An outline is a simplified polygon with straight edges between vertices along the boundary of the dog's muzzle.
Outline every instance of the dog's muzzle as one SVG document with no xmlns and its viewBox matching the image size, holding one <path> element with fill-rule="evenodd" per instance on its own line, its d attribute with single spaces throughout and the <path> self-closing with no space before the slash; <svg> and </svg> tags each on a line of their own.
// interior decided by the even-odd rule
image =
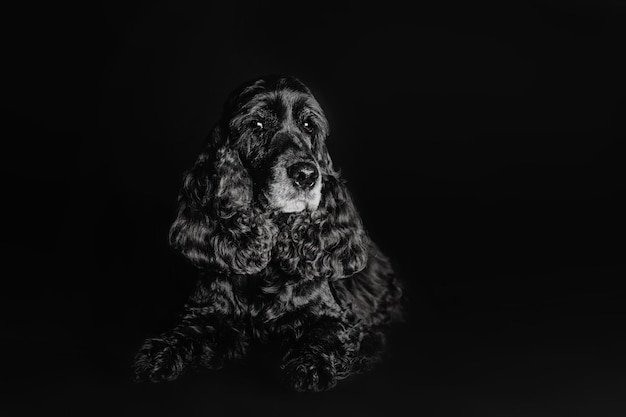
<svg viewBox="0 0 626 417">
<path fill-rule="evenodd" d="M 314 162 L 306 161 L 290 162 L 282 157 L 273 168 L 267 194 L 269 203 L 271 207 L 285 213 L 303 212 L 304 210 L 315 211 L 319 205 L 321 199 L 322 179 L 319 167 Z"/>
</svg>

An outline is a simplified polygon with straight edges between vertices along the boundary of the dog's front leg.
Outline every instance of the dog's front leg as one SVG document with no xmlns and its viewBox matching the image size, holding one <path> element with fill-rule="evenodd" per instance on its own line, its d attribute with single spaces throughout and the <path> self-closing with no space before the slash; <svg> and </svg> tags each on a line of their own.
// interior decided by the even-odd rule
<svg viewBox="0 0 626 417">
<path fill-rule="evenodd" d="M 247 336 L 242 326 L 236 326 L 236 317 L 232 313 L 233 305 L 235 301 L 232 297 L 232 292 L 227 290 L 221 291 L 215 289 L 222 284 L 217 280 L 206 287 L 201 282 L 184 309 L 180 323 L 174 328 L 154 338 L 147 339 L 135 358 L 134 369 L 134 376 L 137 381 L 145 380 L 156 382 L 165 380 L 170 381 L 178 377 L 191 365 L 213 369 L 221 367 L 226 360 L 236 359 L 244 355 L 248 346 Z"/>
<path fill-rule="evenodd" d="M 358 350 L 358 333 L 354 325 L 339 317 L 322 316 L 315 319 L 305 328 L 293 328 L 293 339 L 288 342 L 287 351 L 283 358 L 282 368 L 289 384 L 297 391 L 321 391 L 329 389 L 335 386 L 338 379 L 342 379 L 349 375 L 352 363 Z"/>
</svg>

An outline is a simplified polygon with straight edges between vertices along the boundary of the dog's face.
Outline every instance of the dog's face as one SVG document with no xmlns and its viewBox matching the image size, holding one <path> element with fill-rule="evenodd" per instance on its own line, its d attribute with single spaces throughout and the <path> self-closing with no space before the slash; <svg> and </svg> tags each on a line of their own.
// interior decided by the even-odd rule
<svg viewBox="0 0 626 417">
<path fill-rule="evenodd" d="M 227 127 L 232 147 L 237 149 L 243 165 L 247 169 L 254 184 L 255 199 L 273 209 L 286 213 L 316 210 L 320 202 L 323 175 L 326 171 L 325 151 L 324 140 L 328 132 L 328 123 L 318 103 L 307 88 L 298 80 L 291 78 L 261 79 L 243 89 L 230 101 L 231 108 Z"/>
</svg>

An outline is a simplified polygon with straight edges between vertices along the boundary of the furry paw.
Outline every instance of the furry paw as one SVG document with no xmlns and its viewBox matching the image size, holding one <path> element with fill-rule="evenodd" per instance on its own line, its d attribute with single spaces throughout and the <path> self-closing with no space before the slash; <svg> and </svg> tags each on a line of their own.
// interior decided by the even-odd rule
<svg viewBox="0 0 626 417">
<path fill-rule="evenodd" d="M 177 378 L 183 371 L 184 367 L 184 363 L 183 359 L 173 346 L 165 340 L 161 339 L 148 339 L 144 344 L 142 348 L 136 356 L 133 368 L 135 381 L 148 381 L 152 382 L 171 381 Z"/>
<path fill-rule="evenodd" d="M 331 356 L 319 353 L 307 353 L 300 356 L 289 359 L 282 365 L 288 383 L 294 390 L 303 392 L 306 391 L 322 391 L 330 389 L 336 385 L 337 379 L 335 366 Z"/>
</svg>

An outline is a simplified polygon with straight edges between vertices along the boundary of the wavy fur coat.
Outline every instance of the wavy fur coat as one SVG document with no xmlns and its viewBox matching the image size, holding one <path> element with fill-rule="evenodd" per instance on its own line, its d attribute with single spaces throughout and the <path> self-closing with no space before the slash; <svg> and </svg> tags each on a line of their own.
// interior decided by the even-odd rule
<svg viewBox="0 0 626 417">
<path fill-rule="evenodd" d="M 213 131 L 195 164 L 185 175 L 179 199 L 178 215 L 170 230 L 170 243 L 200 270 L 198 282 L 176 327 L 146 341 L 136 358 L 134 368 L 136 379 L 149 381 L 174 380 L 189 367 L 218 368 L 230 361 L 244 358 L 253 341 L 279 340 L 282 359 L 281 367 L 287 383 L 298 391 L 315 391 L 329 389 L 339 380 L 367 368 L 378 359 L 384 344 L 384 328 L 401 318 L 400 300 L 402 292 L 389 261 L 368 237 L 346 186 L 333 166 L 325 144 L 330 129 L 324 113 L 308 88 L 293 77 L 269 76 L 247 83 L 232 93 L 224 108 L 223 116 Z"/>
</svg>

